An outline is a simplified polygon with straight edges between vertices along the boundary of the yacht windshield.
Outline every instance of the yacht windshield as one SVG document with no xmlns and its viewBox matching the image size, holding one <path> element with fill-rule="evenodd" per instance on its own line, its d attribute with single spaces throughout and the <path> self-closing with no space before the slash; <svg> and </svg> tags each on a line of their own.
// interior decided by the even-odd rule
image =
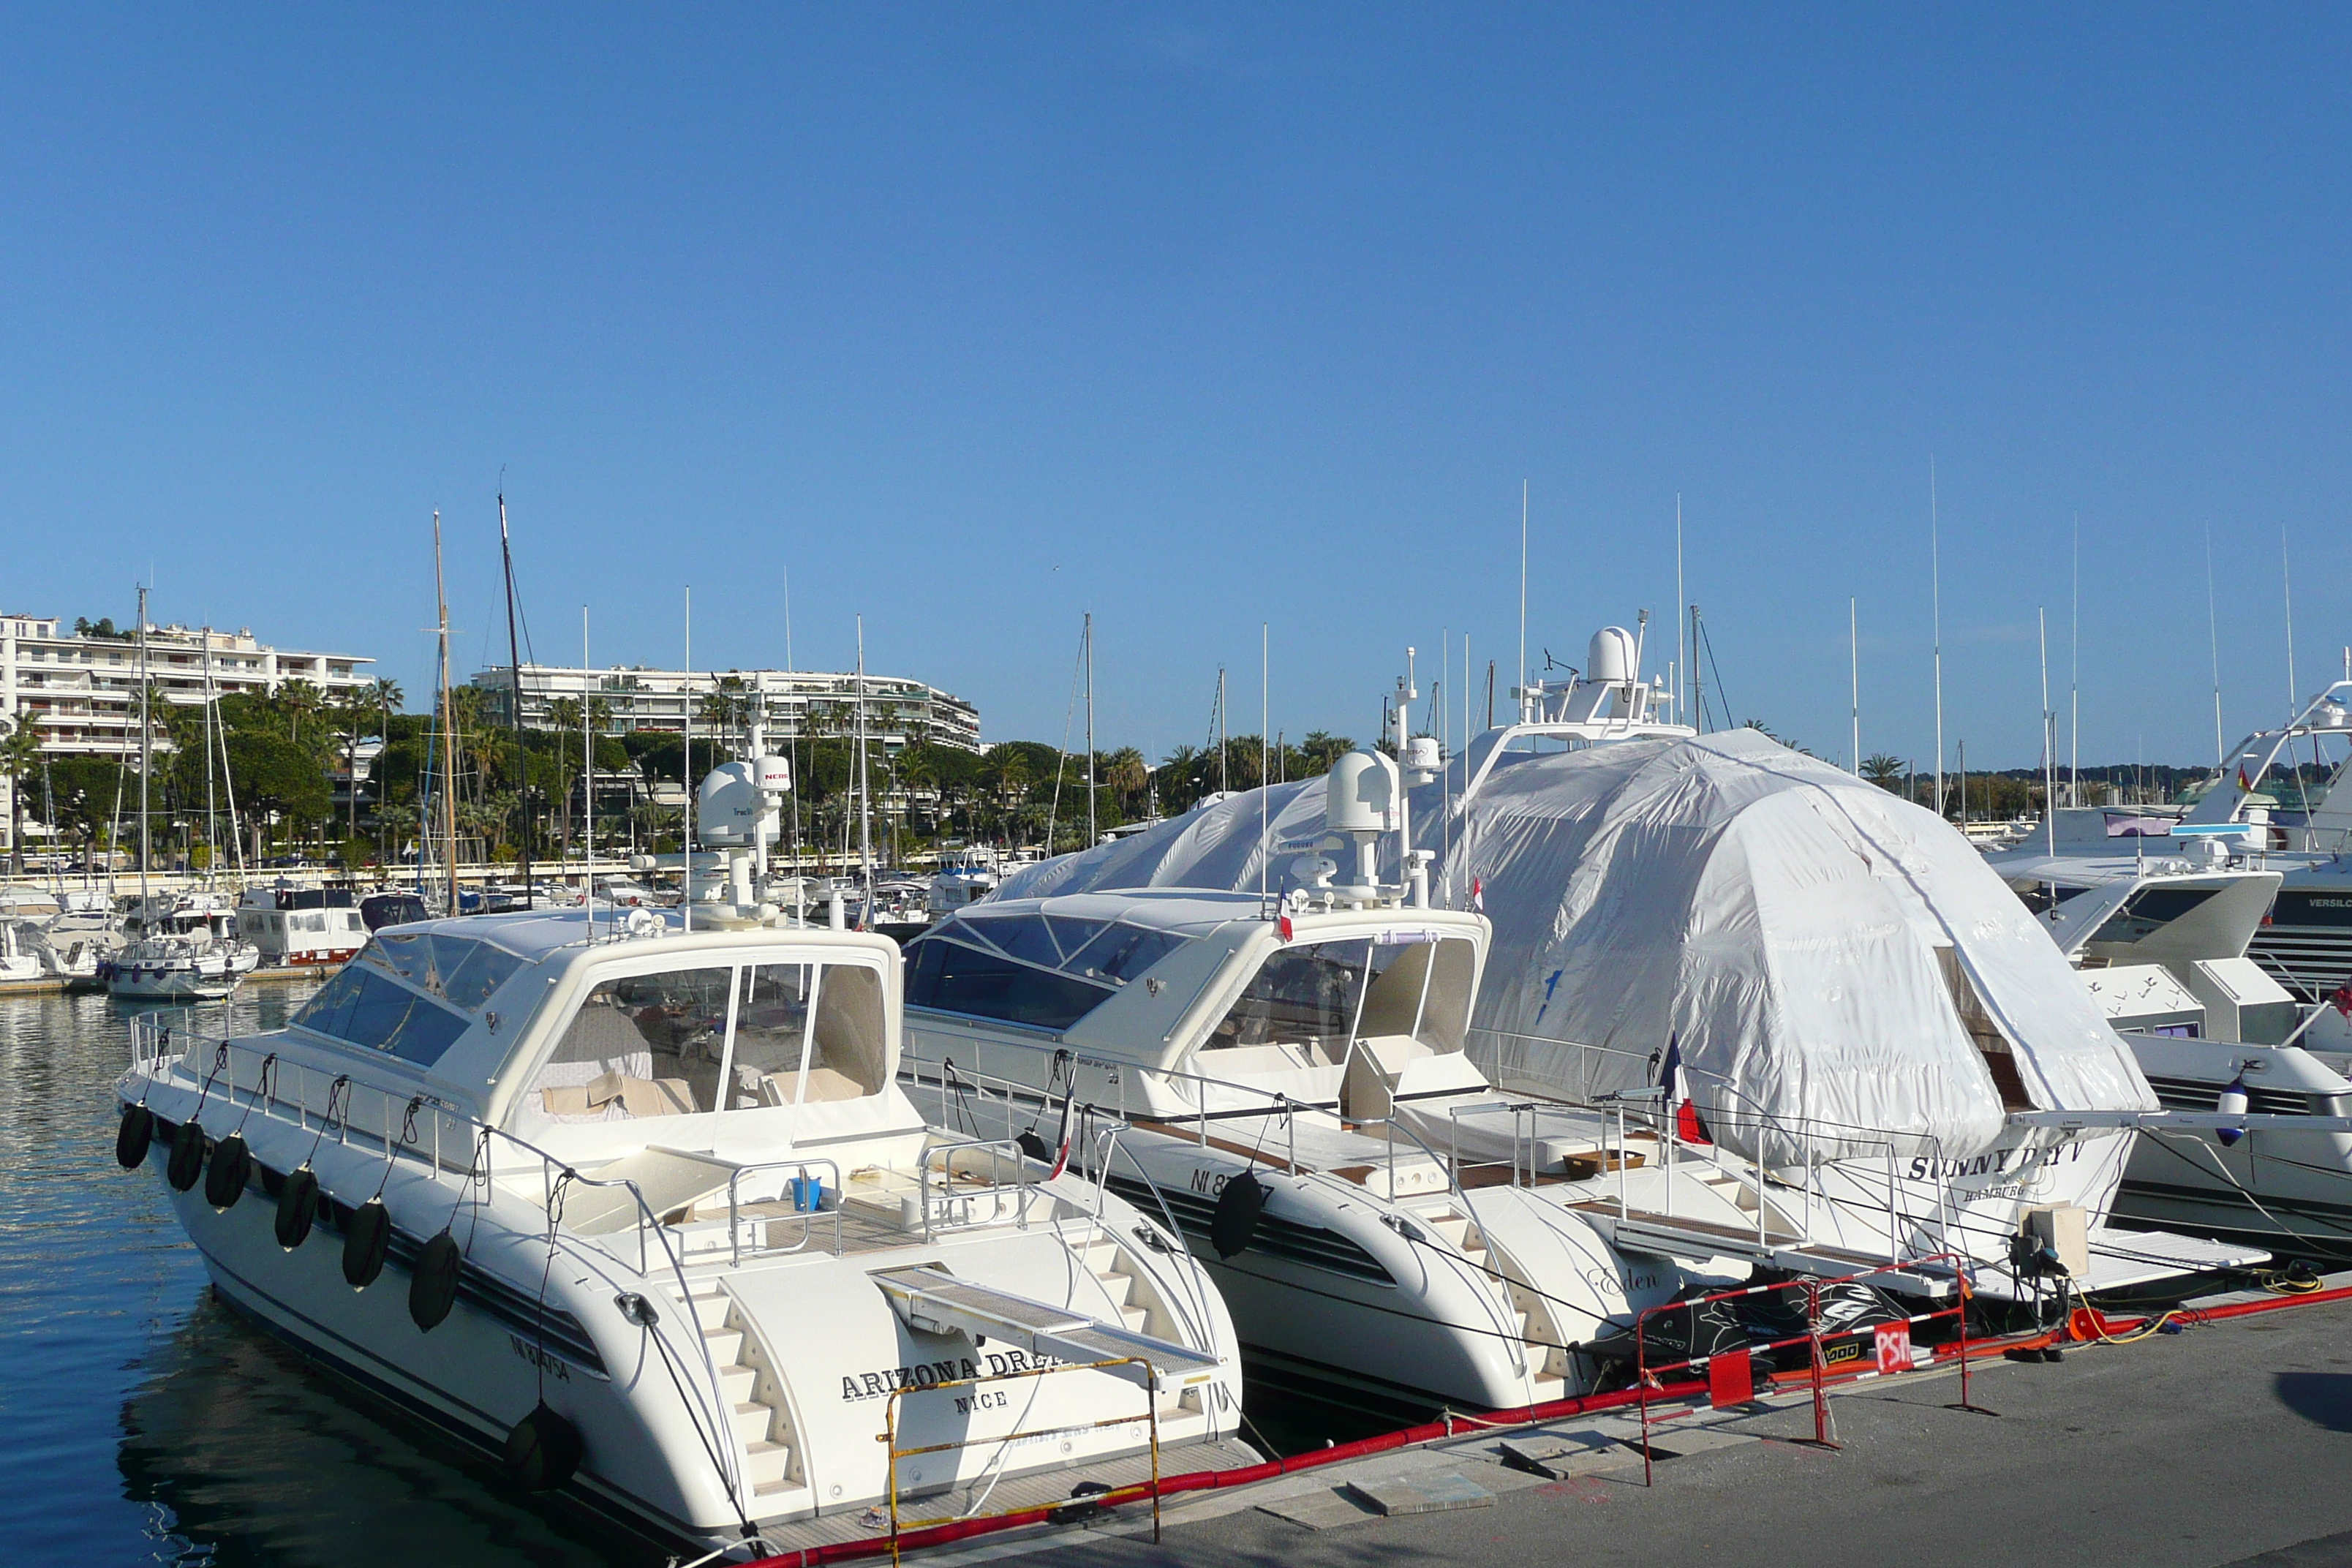
<svg viewBox="0 0 2352 1568">
<path fill-rule="evenodd" d="M 291 1020 L 292 1024 L 352 1045 L 385 1053 L 421 1067 L 430 1067 L 470 1026 L 470 1019 L 374 969 L 348 965 L 313 996 Z"/>
<path fill-rule="evenodd" d="M 372 938 L 360 953 L 361 962 L 373 964 L 432 994 L 470 1012 L 479 1008 L 525 961 L 479 939 L 437 932 L 385 931 Z"/>
<path fill-rule="evenodd" d="M 1069 1027 L 1192 938 L 1178 933 L 1116 921 L 1090 921 L 1024 911 L 973 910 L 953 916 L 909 945 L 906 998 L 910 1005 L 1059 1030 Z"/>
</svg>

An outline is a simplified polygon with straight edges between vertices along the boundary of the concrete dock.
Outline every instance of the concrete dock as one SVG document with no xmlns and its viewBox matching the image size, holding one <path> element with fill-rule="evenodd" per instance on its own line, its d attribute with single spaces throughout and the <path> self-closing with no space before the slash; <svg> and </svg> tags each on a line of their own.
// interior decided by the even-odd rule
<svg viewBox="0 0 2352 1568">
<path fill-rule="evenodd" d="M 2352 1301 L 2333 1301 L 2224 1321 L 2128 1345 L 2070 1347 L 2062 1364 L 1992 1360 L 1977 1369 L 1972 1394 L 1997 1417 L 1957 1411 L 1958 1376 L 1946 1370 L 1850 1385 L 1829 1399 L 1842 1450 L 1813 1448 L 1811 1401 L 1785 1396 L 1765 1410 L 1712 1412 L 1654 1432 L 1656 1485 L 1644 1489 L 1633 1420 L 1581 1416 L 1533 1433 L 1557 1479 L 1507 1468 L 1491 1436 L 1400 1451 L 1170 1505 L 1162 1544 L 1151 1544 L 1148 1505 L 1123 1506 L 1116 1520 L 927 1556 L 926 1563 L 976 1563 L 1043 1552 L 1067 1568 L 1249 1564 L 1297 1568 L 1408 1563 L 1502 1568 L 1570 1562 L 1597 1568 L 1702 1563 L 1981 1568 L 1990 1563 L 2132 1564 L 2134 1568 L 2297 1568 L 2352 1562 Z M 1379 1513 L 1381 1497 L 1411 1508 L 1453 1504 L 1446 1511 Z"/>
</svg>

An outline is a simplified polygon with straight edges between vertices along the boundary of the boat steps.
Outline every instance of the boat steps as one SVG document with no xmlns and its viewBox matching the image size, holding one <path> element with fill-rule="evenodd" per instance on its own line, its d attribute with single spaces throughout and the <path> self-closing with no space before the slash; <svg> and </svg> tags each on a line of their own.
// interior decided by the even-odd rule
<svg viewBox="0 0 2352 1568">
<path fill-rule="evenodd" d="M 1555 1332 L 1547 1304 L 1533 1291 L 1506 1275 L 1495 1282 L 1505 1288 L 1515 1313 L 1534 1402 L 1564 1397 L 1569 1352 L 1557 1347 L 1567 1342 Z M 1492 1258 L 1483 1235 L 1472 1219 L 1451 1207 L 1421 1215 L 1432 1231 L 1462 1252 L 1473 1263 L 1505 1273 Z"/>
<path fill-rule="evenodd" d="M 698 1280 L 689 1303 L 730 1411 L 730 1424 L 741 1447 L 741 1476 L 752 1497 L 776 1510 L 792 1505 L 793 1494 L 805 1490 L 804 1479 L 796 1471 L 795 1439 L 778 1381 L 771 1373 L 756 1336 L 733 1300 L 715 1280 Z"/>
</svg>

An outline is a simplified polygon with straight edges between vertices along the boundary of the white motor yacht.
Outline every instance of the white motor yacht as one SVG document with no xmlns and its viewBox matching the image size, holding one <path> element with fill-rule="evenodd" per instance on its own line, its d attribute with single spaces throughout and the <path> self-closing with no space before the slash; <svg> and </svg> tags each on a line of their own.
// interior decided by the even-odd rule
<svg viewBox="0 0 2352 1568">
<path fill-rule="evenodd" d="M 1560 1170 L 1627 1166 L 1632 1200 L 1753 1234 L 1756 1217 L 1692 1165 L 1662 1168 L 1654 1138 L 1622 1161 L 1605 1115 L 1547 1117 L 1537 1155 L 1553 1180 L 1508 1169 L 1515 1115 L 1462 1052 L 1488 933 L 1480 916 L 1404 906 L 1394 889 L 1375 901 L 1285 906 L 1231 892 L 1163 889 L 984 903 L 951 916 L 909 944 L 908 1085 L 928 1114 L 975 1134 L 1024 1137 L 1034 1155 L 1072 1158 L 1182 1231 L 1230 1302 L 1255 1377 L 1399 1415 L 1443 1406 L 1521 1407 L 1591 1389 L 1601 1369 L 1580 1351 L 1694 1281 L 1737 1283 L 1748 1264 L 1621 1254 L 1587 1205 L 1605 1196 L 1591 1185 L 1557 1181 Z"/>
<path fill-rule="evenodd" d="M 2013 847 L 1989 858 L 2031 902 L 2062 904 L 2088 889 L 2138 886 L 2153 874 L 2265 869 L 2280 877 L 2275 895 L 2244 952 L 2305 1008 L 2334 1003 L 2327 1011 L 2312 1015 L 2306 1041 L 2321 1050 L 2352 1052 L 2352 680 L 2340 680 L 2319 691 L 2284 726 L 2253 732 L 2231 751 L 2228 764 L 2193 805 L 2062 808 Z M 2184 884 L 2150 882 L 2137 901 L 2133 920 L 2151 926 L 2201 901 Z M 2327 773 L 2325 785 L 2287 775 L 2305 766 Z"/>
<path fill-rule="evenodd" d="M 242 940 L 256 950 L 257 962 L 270 968 L 330 968 L 346 963 L 363 945 L 368 931 L 357 896 L 351 889 L 298 885 L 281 879 L 275 886 L 248 886 L 236 909 L 236 927 Z"/>
<path fill-rule="evenodd" d="M 1318 824 L 1349 868 L 1316 851 L 1279 896 L 1161 886 L 985 900 L 944 920 L 909 945 L 909 1071 L 930 1114 L 980 1130 L 1055 1136 L 1145 1207 L 1162 1205 L 1212 1267 L 1261 1371 L 1385 1408 L 1521 1407 L 1591 1389 L 1604 1370 L 1586 1350 L 1693 1284 L 1734 1284 L 1786 1248 L 1748 1244 L 1790 1234 L 1776 1198 L 1628 1126 L 1610 1110 L 1502 1097 L 1465 1053 L 1491 932 L 1482 914 L 1431 908 L 1412 855 L 1394 883 L 1377 876 L 1378 845 L 1403 832 L 1394 761 L 1358 752 L 1336 767 Z M 1648 1212 L 1679 1215 L 1719 1247 L 1615 1245 Z M 1074 1105 L 1129 1130 L 1107 1153 L 1070 1129 Z"/>
<path fill-rule="evenodd" d="M 898 1088 L 903 959 L 887 937 L 792 927 L 752 891 L 789 774 L 782 759 L 760 755 L 716 769 L 700 794 L 703 833 L 729 847 L 727 898 L 676 912 L 542 909 L 385 928 L 279 1032 L 231 1041 L 192 1036 L 187 1019 L 138 1021 L 119 1157 L 142 1164 L 149 1133 L 170 1132 L 164 1179 L 224 1297 L 364 1388 L 493 1450 L 522 1485 L 565 1491 L 665 1539 L 754 1555 L 866 1539 L 928 1512 L 938 1521 L 1063 1500 L 1079 1489 L 1150 1481 L 1166 1448 L 1209 1444 L 1212 1464 L 1239 1459 L 1240 1357 L 1223 1300 L 1178 1238 L 1076 1172 L 1028 1160 L 1016 1144 L 934 1132 Z"/>
<path fill-rule="evenodd" d="M 2309 1258 L 2352 1258 L 2352 1140 L 2336 1121 L 2304 1128 L 2274 1119 L 2340 1118 L 2352 1113 L 2352 1057 L 2306 1047 L 2330 1005 L 2301 1002 L 2247 952 L 2279 890 L 2282 872 L 2242 864 L 2199 865 L 2163 856 L 2135 862 L 2136 874 L 2057 887 L 2064 896 L 2042 915 L 2104 1015 L 2122 1035 L 2167 1110 L 2207 1114 L 2235 1109 L 2273 1120 L 2252 1128 L 2145 1128 L 2135 1143 L 2114 1212 L 2133 1222 L 2236 1240 Z"/>
<path fill-rule="evenodd" d="M 1213 1463 L 1238 1458 L 1238 1354 L 1224 1303 L 1179 1241 L 1095 1181 L 1030 1160 L 1010 1142 L 950 1137 L 929 1129 L 893 1079 L 901 1046 L 901 955 L 883 937 L 755 925 L 683 931 L 646 910 L 615 923 L 573 910 L 446 920 L 383 931 L 280 1031 L 225 1040 L 204 1034 L 193 1015 L 137 1019 L 119 1155 L 156 1168 L 222 1299 L 365 1392 L 500 1455 L 523 1485 L 562 1491 L 667 1541 L 752 1554 L 873 1536 L 886 1520 L 977 1513 L 1067 1499 L 1075 1482 L 1137 1483 L 1169 1448 L 1213 1443 Z"/>
</svg>

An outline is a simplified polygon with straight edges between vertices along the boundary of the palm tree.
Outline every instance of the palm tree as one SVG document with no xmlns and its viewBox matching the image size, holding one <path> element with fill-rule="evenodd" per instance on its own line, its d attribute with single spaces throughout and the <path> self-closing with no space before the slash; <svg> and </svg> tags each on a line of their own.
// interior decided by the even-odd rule
<svg viewBox="0 0 2352 1568">
<path fill-rule="evenodd" d="M 5 719 L 0 719 L 0 774 L 7 778 L 10 793 L 10 875 L 22 876 L 22 835 L 24 780 L 39 765 L 42 741 L 37 721 L 28 712 L 11 726 Z"/>
<path fill-rule="evenodd" d="M 1863 760 L 1860 773 L 1865 780 L 1891 792 L 1896 792 L 1898 783 L 1906 771 L 1903 759 L 1887 753 L 1875 753 Z"/>
<path fill-rule="evenodd" d="M 390 744 L 389 723 L 393 712 L 403 706 L 404 695 L 398 682 L 389 679 L 376 679 L 365 689 L 367 698 L 377 709 L 380 721 L 378 773 L 382 772 L 382 757 Z M 378 839 L 379 865 L 386 863 L 389 851 L 385 840 L 388 816 L 383 792 L 380 788 L 378 805 L 379 829 Z"/>
<path fill-rule="evenodd" d="M 310 681 L 297 678 L 283 681 L 273 695 L 276 705 L 289 721 L 289 738 L 299 743 L 302 718 L 320 712 L 324 705 L 324 697 L 319 688 Z"/>
</svg>

